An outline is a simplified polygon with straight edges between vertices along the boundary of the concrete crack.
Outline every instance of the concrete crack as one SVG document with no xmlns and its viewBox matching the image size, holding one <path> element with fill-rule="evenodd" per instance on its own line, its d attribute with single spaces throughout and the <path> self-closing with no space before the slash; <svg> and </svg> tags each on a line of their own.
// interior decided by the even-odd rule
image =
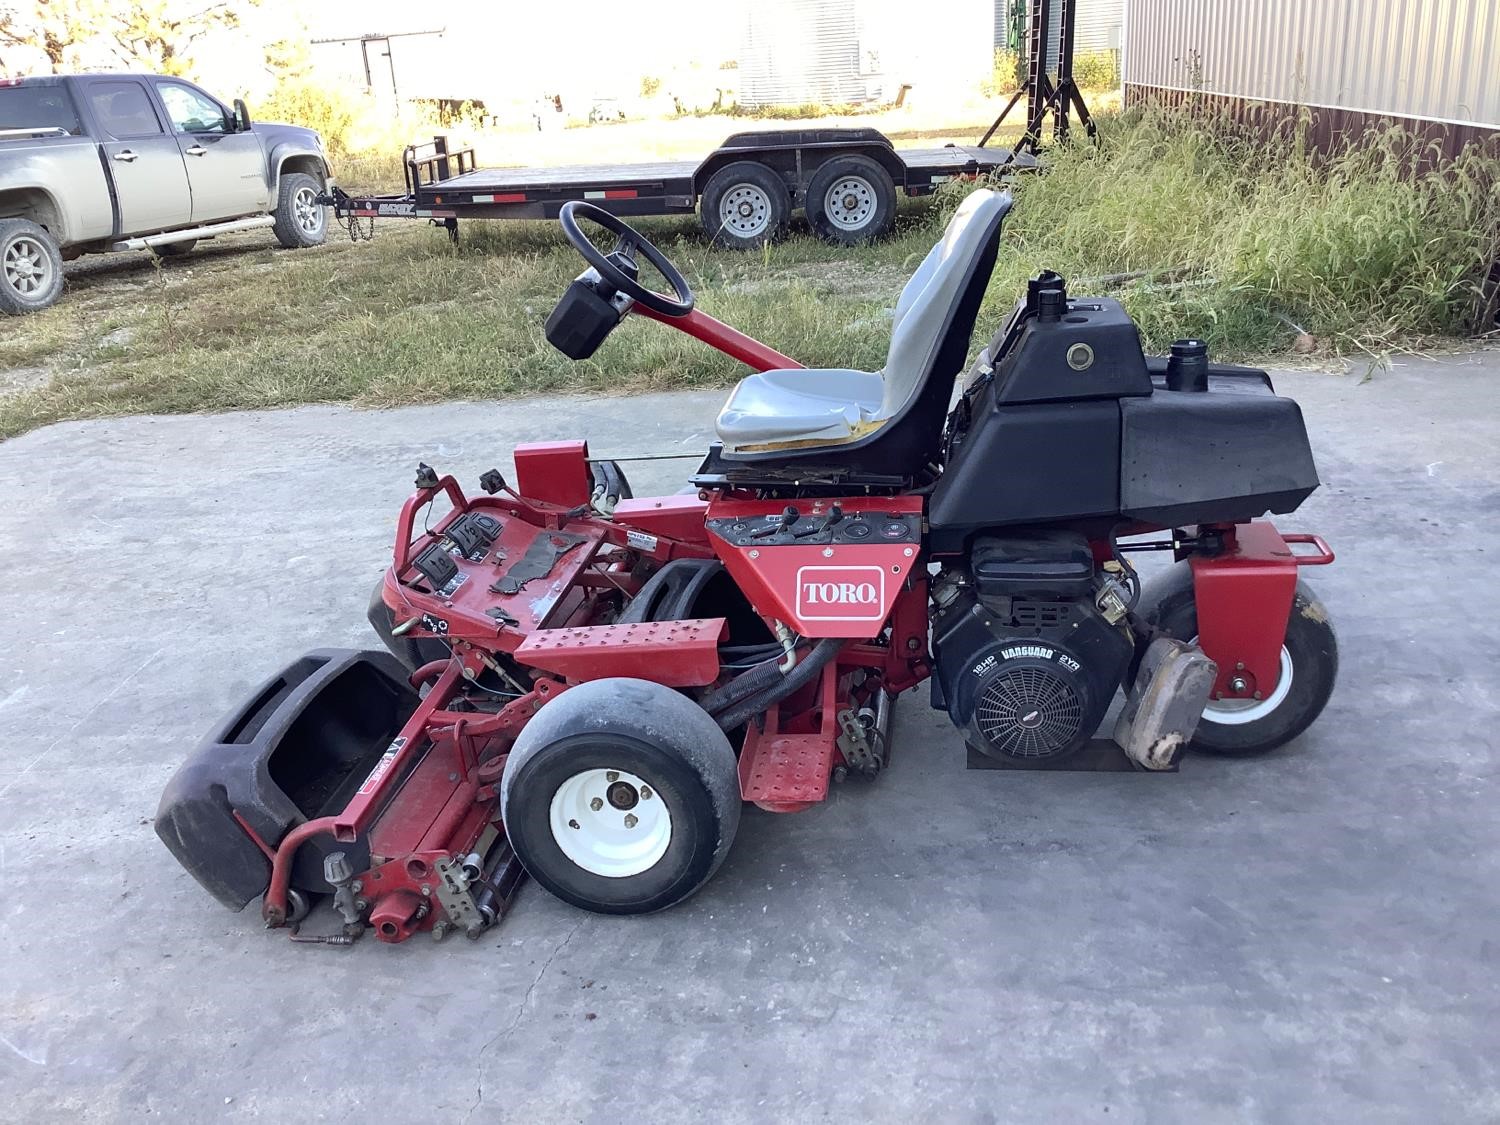
<svg viewBox="0 0 1500 1125">
<path fill-rule="evenodd" d="M 587 920 L 586 916 L 573 926 L 549 954 L 526 990 L 511 1021 L 486 1042 L 476 1057 L 476 1099 L 466 1113 L 464 1120 L 466 1125 L 483 1101 L 483 1073 L 484 1059 L 490 1050 L 510 1036 L 514 1031 L 523 1017 L 534 992 L 556 958 L 568 945 Z"/>
</svg>

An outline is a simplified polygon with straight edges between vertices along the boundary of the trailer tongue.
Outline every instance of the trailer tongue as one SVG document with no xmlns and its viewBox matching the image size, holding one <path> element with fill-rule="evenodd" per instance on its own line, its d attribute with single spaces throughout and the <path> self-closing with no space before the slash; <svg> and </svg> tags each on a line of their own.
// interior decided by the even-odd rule
<svg viewBox="0 0 1500 1125">
<path fill-rule="evenodd" d="M 884 235 L 894 220 L 897 190 L 911 197 L 929 194 L 949 180 L 974 178 L 1008 169 L 1035 169 L 1035 156 L 1001 147 L 970 146 L 900 149 L 874 128 L 762 130 L 735 134 L 702 160 L 539 168 L 477 169 L 473 149 L 450 149 L 446 136 L 404 152 L 406 186 L 401 194 L 352 196 L 336 188 L 325 200 L 355 236 L 359 219 L 424 218 L 444 226 L 455 239 L 458 219 L 554 219 L 567 201 L 587 201 L 621 216 L 701 213 L 706 234 L 721 245 L 748 250 L 783 234 L 795 211 L 802 210 L 818 236 L 837 244 L 857 244 Z"/>
</svg>

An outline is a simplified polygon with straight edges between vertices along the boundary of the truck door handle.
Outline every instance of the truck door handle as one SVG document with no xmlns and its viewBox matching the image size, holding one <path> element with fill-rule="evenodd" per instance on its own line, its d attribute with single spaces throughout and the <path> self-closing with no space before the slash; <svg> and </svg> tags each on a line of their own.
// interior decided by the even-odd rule
<svg viewBox="0 0 1500 1125">
<path fill-rule="evenodd" d="M 113 154 L 113 159 L 117 161 L 129 163 L 138 159 L 137 154 L 127 149 Z"/>
<path fill-rule="evenodd" d="M 198 157 L 205 155 L 207 150 L 202 147 L 195 144 L 195 145 L 184 150 L 186 155 Z"/>
</svg>

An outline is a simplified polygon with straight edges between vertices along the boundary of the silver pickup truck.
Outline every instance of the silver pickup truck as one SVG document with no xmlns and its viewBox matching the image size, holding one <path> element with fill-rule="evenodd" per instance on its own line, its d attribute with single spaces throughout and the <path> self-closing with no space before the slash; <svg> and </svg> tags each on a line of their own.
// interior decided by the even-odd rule
<svg viewBox="0 0 1500 1125">
<path fill-rule="evenodd" d="M 252 123 L 242 100 L 229 107 L 188 81 L 161 76 L 103 73 L 0 80 L 0 313 L 19 314 L 41 310 L 56 301 L 64 285 L 62 263 L 85 253 L 148 248 L 161 255 L 186 253 L 198 239 L 258 227 L 270 227 L 283 247 L 309 247 L 324 241 L 327 214 L 316 199 L 332 186 L 332 173 L 317 133 L 301 127 Z"/>
</svg>

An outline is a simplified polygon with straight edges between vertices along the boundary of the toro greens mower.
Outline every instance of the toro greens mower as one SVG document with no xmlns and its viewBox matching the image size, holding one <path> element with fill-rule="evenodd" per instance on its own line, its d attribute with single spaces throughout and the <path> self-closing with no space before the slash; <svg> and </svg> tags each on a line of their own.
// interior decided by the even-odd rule
<svg viewBox="0 0 1500 1125">
<path fill-rule="evenodd" d="M 969 195 L 899 298 L 882 371 L 811 370 L 696 310 L 689 285 L 657 247 L 608 211 L 580 202 L 562 208 L 562 227 L 587 264 L 547 320 L 547 338 L 572 359 L 586 358 L 632 312 L 685 332 L 750 366 L 717 417 L 717 437 L 684 493 L 636 499 L 617 463 L 591 460 L 584 440 L 518 446 L 513 481 L 486 471 L 475 496 L 423 464 L 398 519 L 393 558 L 369 609 L 386 651 L 314 650 L 271 678 L 217 728 L 168 784 L 155 827 L 204 889 L 235 910 L 260 897 L 266 925 L 294 927 L 318 896 L 331 896 L 336 929 L 313 940 L 347 944 L 364 932 L 397 943 L 420 931 L 480 933 L 500 918 L 523 874 L 574 906 L 609 914 L 658 911 L 694 893 L 727 856 L 745 800 L 777 813 L 806 810 L 827 798 L 831 779 L 880 773 L 891 761 L 893 697 L 924 682 L 974 751 L 1017 767 L 1051 767 L 1090 744 L 1120 689 L 1125 690 L 1111 737 L 1136 769 L 1172 770 L 1185 749 L 1248 755 L 1287 743 L 1317 718 L 1334 686 L 1337 650 L 1326 612 L 1298 577 L 1303 566 L 1334 561 L 1320 537 L 1283 534 L 1259 516 L 1293 512 L 1319 484 L 1300 412 L 1261 371 L 1210 363 L 1202 342 L 1181 340 L 1164 359 L 1144 357 L 1135 327 L 1116 300 L 1070 296 L 1056 273 L 1037 276 L 957 388 L 1011 197 L 983 189 Z M 1143 587 L 1131 558 L 1136 551 L 1171 552 L 1176 564 Z M 616 236 L 602 251 L 578 224 L 586 219 Z M 663 275 L 669 292 L 641 283 L 643 261 Z"/>
</svg>

